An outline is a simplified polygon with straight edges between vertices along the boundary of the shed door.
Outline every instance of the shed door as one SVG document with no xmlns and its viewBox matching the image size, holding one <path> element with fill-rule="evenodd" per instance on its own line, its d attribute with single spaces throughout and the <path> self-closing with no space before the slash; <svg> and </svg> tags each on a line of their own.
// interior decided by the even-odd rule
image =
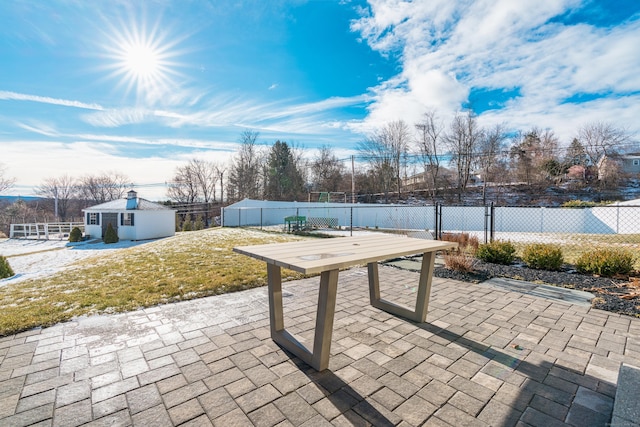
<svg viewBox="0 0 640 427">
<path fill-rule="evenodd" d="M 111 224 L 113 228 L 117 235 L 118 227 L 118 213 L 102 213 L 102 237 L 104 238 L 109 223 L 112 223 Z"/>
</svg>

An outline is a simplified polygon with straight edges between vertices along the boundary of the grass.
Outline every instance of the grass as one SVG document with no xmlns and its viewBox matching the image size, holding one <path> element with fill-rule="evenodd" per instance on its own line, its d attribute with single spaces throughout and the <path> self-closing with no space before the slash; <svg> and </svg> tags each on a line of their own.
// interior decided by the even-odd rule
<svg viewBox="0 0 640 427">
<path fill-rule="evenodd" d="M 234 246 L 282 242 L 301 239 L 300 237 L 246 230 L 225 228 L 181 233 L 176 236 L 121 250 L 98 257 L 82 260 L 66 270 L 43 279 L 36 279 L 0 287 L 0 337 L 36 327 L 43 327 L 84 315 L 121 312 L 172 302 L 186 300 L 266 285 L 266 271 L 265 262 L 232 252 Z M 283 280 L 301 278 L 301 274 L 283 268 Z"/>
</svg>

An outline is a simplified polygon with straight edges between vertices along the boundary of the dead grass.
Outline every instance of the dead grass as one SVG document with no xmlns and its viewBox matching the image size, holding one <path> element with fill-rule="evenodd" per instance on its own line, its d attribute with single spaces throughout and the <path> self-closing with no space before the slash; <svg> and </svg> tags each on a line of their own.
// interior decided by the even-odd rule
<svg viewBox="0 0 640 427">
<path fill-rule="evenodd" d="M 155 305 L 241 290 L 266 285 L 266 268 L 264 262 L 232 252 L 234 246 L 282 242 L 301 239 L 300 237 L 248 230 L 224 228 L 182 233 L 173 237 L 130 248 L 120 250 L 105 255 L 80 261 L 72 268 L 44 279 L 36 279 L 0 287 L 0 337 L 39 326 L 47 326 L 79 316 L 100 313 L 122 312 Z M 290 270 L 283 270 L 283 280 L 298 278 L 303 276 Z"/>
</svg>

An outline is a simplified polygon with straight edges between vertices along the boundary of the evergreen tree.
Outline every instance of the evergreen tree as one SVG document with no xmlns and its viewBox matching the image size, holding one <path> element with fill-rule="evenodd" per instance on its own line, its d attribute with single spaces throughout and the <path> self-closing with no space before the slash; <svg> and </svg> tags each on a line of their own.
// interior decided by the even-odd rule
<svg viewBox="0 0 640 427">
<path fill-rule="evenodd" d="M 194 226 L 194 230 L 202 230 L 206 227 L 205 226 L 203 219 L 201 215 L 198 215 L 195 222 Z"/>
<path fill-rule="evenodd" d="M 193 226 L 190 214 L 187 214 L 183 223 L 182 227 L 182 231 L 193 231 Z"/>
<path fill-rule="evenodd" d="M 116 232 L 111 223 L 108 223 L 103 240 L 105 244 L 117 243 L 119 240 L 118 236 Z"/>
<path fill-rule="evenodd" d="M 304 181 L 293 154 L 286 142 L 277 141 L 272 147 L 268 157 L 267 172 L 267 179 L 265 197 L 270 200 L 277 200 L 294 201 L 304 196 L 305 192 L 304 185 Z"/>
<path fill-rule="evenodd" d="M 80 242 L 82 239 L 82 232 L 79 227 L 74 227 L 71 231 L 69 235 L 69 242 Z"/>
<path fill-rule="evenodd" d="M 5 256 L 0 255 L 0 279 L 2 279 L 13 276 L 14 272 L 10 266 L 8 261 Z"/>
</svg>

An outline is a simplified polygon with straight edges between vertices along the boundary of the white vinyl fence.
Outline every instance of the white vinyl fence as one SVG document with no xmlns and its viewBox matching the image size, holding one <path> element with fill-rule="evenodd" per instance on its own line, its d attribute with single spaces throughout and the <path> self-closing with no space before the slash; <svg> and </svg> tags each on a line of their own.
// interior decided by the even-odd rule
<svg viewBox="0 0 640 427">
<path fill-rule="evenodd" d="M 339 203 L 274 202 L 264 201 L 244 200 L 223 209 L 222 216 L 222 225 L 230 227 L 246 226 L 263 227 L 277 225 L 284 225 L 287 217 L 300 217 L 311 218 L 316 223 L 320 219 L 330 219 L 340 227 L 406 230 L 431 230 L 477 232 L 486 232 L 491 230 L 497 232 L 606 234 L 640 234 L 640 205 L 617 205 L 589 208 L 532 207 L 440 206 L 439 210 L 434 206 L 384 205 L 343 204 Z"/>
</svg>

